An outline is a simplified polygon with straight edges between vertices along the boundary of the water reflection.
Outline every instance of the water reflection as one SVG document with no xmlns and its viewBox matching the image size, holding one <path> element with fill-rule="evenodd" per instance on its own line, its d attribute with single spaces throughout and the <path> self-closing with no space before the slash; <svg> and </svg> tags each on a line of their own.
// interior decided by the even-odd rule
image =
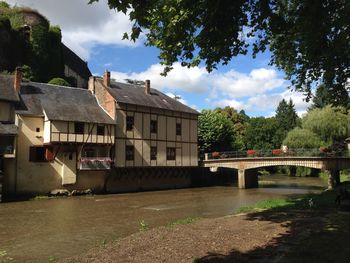
<svg viewBox="0 0 350 263">
<path fill-rule="evenodd" d="M 49 258 L 53 256 L 60 259 L 84 252 L 94 246 L 99 245 L 105 240 L 113 240 L 130 234 L 139 231 L 139 224 L 142 219 L 152 227 L 163 225 L 184 217 L 217 217 L 234 213 L 239 207 L 252 204 L 260 200 L 306 193 L 315 188 L 325 187 L 325 183 L 317 178 L 288 178 L 284 176 L 264 176 L 258 180 L 263 187 L 256 189 L 241 190 L 231 186 L 189 189 L 125 194 L 57 199 L 4 203 L 0 205 L 0 251 L 5 249 L 10 257 L 15 258 L 14 262 L 48 262 Z"/>
</svg>

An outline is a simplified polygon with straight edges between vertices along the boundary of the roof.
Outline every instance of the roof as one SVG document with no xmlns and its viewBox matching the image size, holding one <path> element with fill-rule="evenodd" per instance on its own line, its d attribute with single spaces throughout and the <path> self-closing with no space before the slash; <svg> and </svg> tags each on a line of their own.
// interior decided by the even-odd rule
<svg viewBox="0 0 350 263">
<path fill-rule="evenodd" d="M 0 134 L 5 135 L 13 135 L 17 134 L 17 126 L 14 124 L 4 124 L 0 123 Z"/>
<path fill-rule="evenodd" d="M 117 82 L 111 82 L 111 85 L 107 89 L 109 92 L 118 103 L 130 104 L 143 106 L 163 109 L 194 114 L 199 114 L 197 111 L 187 106 L 155 89 L 151 89 L 150 95 L 144 93 L 144 87 L 138 86 L 136 85 Z"/>
<path fill-rule="evenodd" d="M 49 120 L 75 121 L 92 123 L 115 124 L 115 122 L 98 104 L 95 97 L 93 96 L 91 92 L 85 89 L 66 87 L 41 83 L 29 82 L 27 83 L 22 83 L 21 92 L 22 106 L 17 109 L 16 113 L 24 115 L 41 116 L 45 114 Z"/>
<path fill-rule="evenodd" d="M 0 75 L 0 100 L 4 100 L 8 101 L 17 102 L 19 101 L 19 97 L 17 93 L 14 88 L 14 76 L 12 75 Z"/>
<path fill-rule="evenodd" d="M 67 66 L 73 70 L 84 79 L 88 80 L 91 75 L 92 75 L 88 67 L 87 62 L 86 62 L 83 60 L 70 49 L 62 43 L 62 48 L 63 52 L 64 62 Z"/>
</svg>

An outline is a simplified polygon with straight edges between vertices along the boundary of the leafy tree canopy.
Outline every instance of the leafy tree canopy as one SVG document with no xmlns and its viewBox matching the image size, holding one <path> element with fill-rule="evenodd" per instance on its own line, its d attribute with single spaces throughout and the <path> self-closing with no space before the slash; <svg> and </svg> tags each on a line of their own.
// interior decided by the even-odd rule
<svg viewBox="0 0 350 263">
<path fill-rule="evenodd" d="M 272 118 L 256 117 L 250 119 L 247 125 L 246 134 L 246 140 L 248 149 L 263 150 L 270 150 L 276 148 L 280 148 L 280 142 L 276 138 L 276 133 L 278 130 L 278 125 L 276 120 L 274 117 Z"/>
<path fill-rule="evenodd" d="M 283 144 L 288 146 L 291 149 L 306 149 L 319 148 L 319 147 L 324 145 L 324 142 L 320 139 L 321 138 L 311 131 L 307 129 L 303 129 L 298 127 L 289 132 L 283 142 Z"/>
<path fill-rule="evenodd" d="M 268 0 L 219 0 L 215 1 L 209 0 L 155 0 L 151 1 L 137 0 L 108 0 L 109 7 L 128 14 L 130 18 L 134 23 L 130 34 L 125 34 L 124 37 L 135 41 L 143 30 L 146 36 L 146 45 L 157 46 L 160 50 L 160 59 L 162 64 L 166 66 L 164 74 L 168 72 L 175 61 L 180 61 L 183 66 L 197 66 L 202 60 L 206 65 L 207 70 L 211 71 L 216 68 L 219 63 L 226 64 L 234 57 L 240 54 L 246 54 L 251 48 L 254 57 L 257 53 L 270 49 L 272 55 L 270 63 L 283 70 L 295 89 L 305 92 L 310 99 L 312 84 L 321 82 L 337 90 L 345 88 L 350 75 L 350 42 L 348 38 L 350 31 L 349 21 L 350 13 L 350 4 L 348 0 L 330 0 L 326 1 L 310 0 L 305 1 L 293 0 L 284 1 Z M 90 4 L 100 0 L 89 0 Z"/>
<path fill-rule="evenodd" d="M 345 137 L 349 136 L 350 128 L 350 121 L 349 116 L 345 108 L 341 107 L 332 107 L 329 105 L 321 109 L 316 109 L 309 111 L 307 115 L 303 118 L 302 123 L 302 127 L 311 131 L 318 135 L 321 139 L 329 145 L 339 140 L 342 141 Z"/>
<path fill-rule="evenodd" d="M 322 108 L 328 105 L 337 106 L 342 106 L 348 109 L 350 107 L 348 90 L 346 88 L 336 89 L 333 87 L 326 87 L 325 83 L 317 87 L 315 95 L 314 95 L 312 100 L 313 104 L 309 109 Z"/>
<path fill-rule="evenodd" d="M 200 115 L 198 119 L 198 140 L 199 148 L 201 153 L 217 151 L 223 151 L 236 150 L 237 148 L 235 144 L 235 135 L 233 126 L 229 119 L 221 113 L 216 111 L 210 110 L 203 110 Z"/>
<path fill-rule="evenodd" d="M 61 78 L 57 77 L 59 78 L 54 78 L 49 81 L 48 84 L 58 85 L 61 86 L 65 86 L 70 87 L 71 85 L 70 83 L 65 80 L 66 79 Z"/>
</svg>

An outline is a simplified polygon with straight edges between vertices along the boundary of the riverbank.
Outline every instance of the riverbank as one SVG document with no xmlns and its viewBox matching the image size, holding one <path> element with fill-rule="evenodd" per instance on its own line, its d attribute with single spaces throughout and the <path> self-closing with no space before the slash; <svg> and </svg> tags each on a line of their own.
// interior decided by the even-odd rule
<svg viewBox="0 0 350 263">
<path fill-rule="evenodd" d="M 93 249 L 82 255 L 67 259 L 61 262 L 198 262 L 268 262 L 278 260 L 285 262 L 347 262 L 350 254 L 350 247 L 347 245 L 350 237 L 349 214 L 339 213 L 334 203 L 336 192 L 328 191 L 317 194 L 285 200 L 281 199 L 261 202 L 253 206 L 242 208 L 241 211 L 250 211 L 246 214 L 240 214 L 212 219 L 186 220 L 180 224 L 175 224 L 139 232 Z M 145 226 L 139 230 L 145 230 Z M 146 222 L 142 223 L 147 226 Z"/>
</svg>

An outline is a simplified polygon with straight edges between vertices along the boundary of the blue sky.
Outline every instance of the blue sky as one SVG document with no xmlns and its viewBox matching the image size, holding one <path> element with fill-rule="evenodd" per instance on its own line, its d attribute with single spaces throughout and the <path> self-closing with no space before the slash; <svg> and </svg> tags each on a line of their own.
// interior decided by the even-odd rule
<svg viewBox="0 0 350 263">
<path fill-rule="evenodd" d="M 181 67 L 177 62 L 174 66 L 174 70 L 165 77 L 158 75 L 162 70 L 158 58 L 159 51 L 153 47 L 144 47 L 142 37 L 135 43 L 121 39 L 124 32 L 129 32 L 132 24 L 126 16 L 108 8 L 105 0 L 100 0 L 98 4 L 87 5 L 88 0 L 7 0 L 10 5 L 27 6 L 36 9 L 50 20 L 51 24 L 60 25 L 64 43 L 85 60 L 88 61 L 89 68 L 94 75 L 102 75 L 105 69 L 111 70 L 111 76 L 120 82 L 127 78 L 142 80 L 150 79 L 152 87 L 158 89 L 171 96 L 175 94 L 182 98 L 182 102 L 199 110 L 218 107 L 231 106 L 239 110 L 244 109 L 249 116 L 273 116 L 278 103 L 284 98 L 288 100 L 292 97 L 299 115 L 303 114 L 309 105 L 303 99 L 303 94 L 292 92 L 286 88 L 289 83 L 283 78 L 284 74 L 268 64 L 270 53 L 261 54 L 255 59 L 248 55 L 235 58 L 226 66 L 221 66 L 215 71 L 209 74 L 203 65 L 190 69 Z"/>
</svg>

